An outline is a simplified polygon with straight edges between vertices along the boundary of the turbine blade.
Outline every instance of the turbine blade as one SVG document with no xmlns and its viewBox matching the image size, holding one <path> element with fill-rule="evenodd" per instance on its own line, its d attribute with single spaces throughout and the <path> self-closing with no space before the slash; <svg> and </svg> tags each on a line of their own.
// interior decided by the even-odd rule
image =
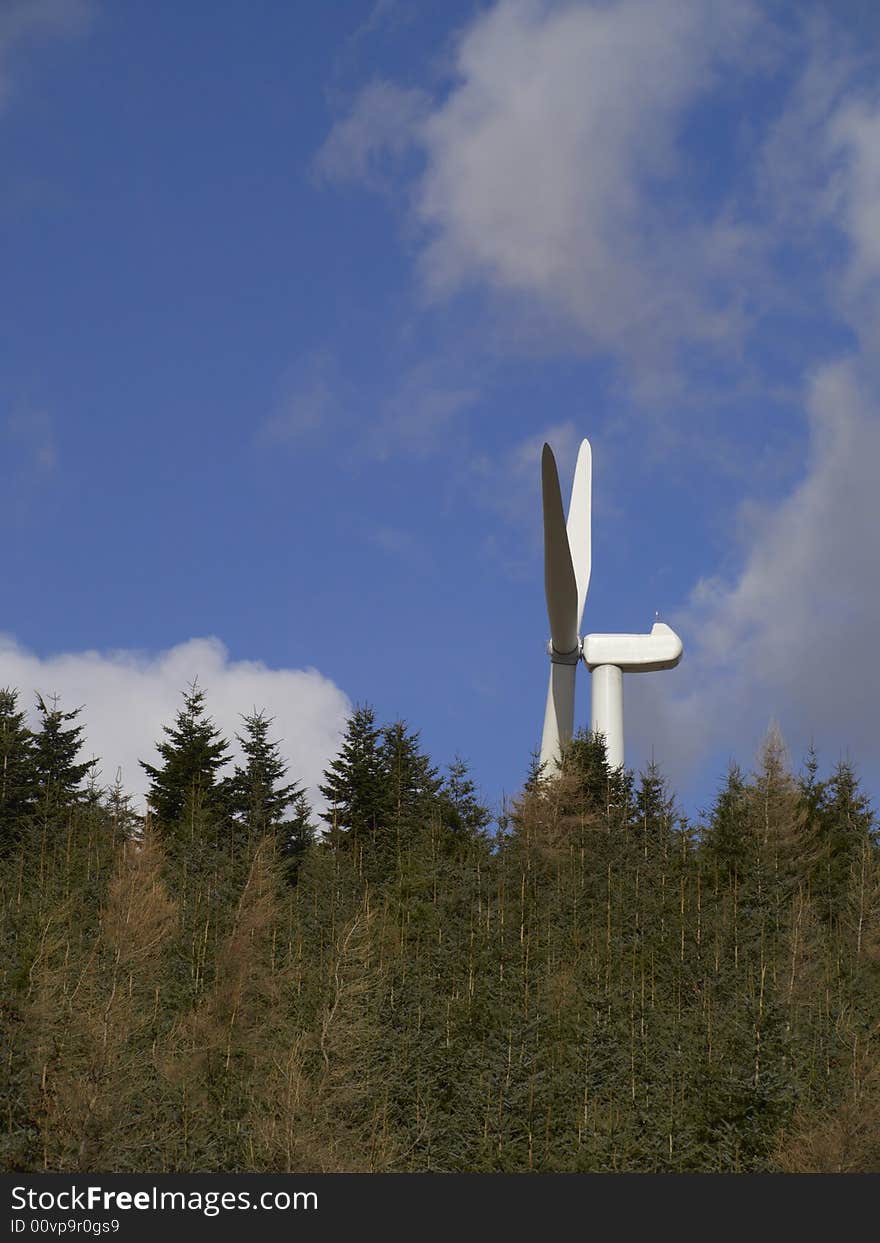
<svg viewBox="0 0 880 1243">
<path fill-rule="evenodd" d="M 577 601 L 576 628 L 579 634 L 591 575 L 591 484 L 592 464 L 591 445 L 585 438 L 581 443 L 575 470 L 567 523 L 567 532 L 577 585 Z"/>
<path fill-rule="evenodd" d="M 544 775 L 550 777 L 559 770 L 562 751 L 571 740 L 574 728 L 574 707 L 577 666 L 566 664 L 551 664 L 540 756 Z"/>
<path fill-rule="evenodd" d="M 549 445 L 544 443 L 542 457 L 542 483 L 545 561 L 545 594 L 553 648 L 561 654 L 573 651 L 578 643 L 577 628 L 578 588 L 573 567 L 555 458 Z"/>
</svg>

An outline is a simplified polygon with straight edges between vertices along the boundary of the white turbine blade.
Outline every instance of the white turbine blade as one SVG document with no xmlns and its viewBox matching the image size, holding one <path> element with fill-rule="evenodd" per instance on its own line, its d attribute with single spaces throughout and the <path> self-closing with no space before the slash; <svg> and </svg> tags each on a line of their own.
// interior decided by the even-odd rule
<svg viewBox="0 0 880 1243">
<path fill-rule="evenodd" d="M 571 740 L 574 728 L 574 706 L 577 665 L 553 663 L 551 667 L 540 755 L 544 776 L 552 776 L 559 769 L 562 750 Z"/>
<path fill-rule="evenodd" d="M 590 442 L 584 438 L 580 446 L 575 470 L 567 523 L 567 534 L 577 585 L 577 601 L 576 628 L 579 633 L 591 574 L 591 488 L 592 458 Z"/>
<path fill-rule="evenodd" d="M 577 629 L 578 588 L 572 561 L 555 459 L 550 447 L 545 442 L 542 455 L 542 482 L 545 558 L 545 593 L 553 648 L 560 654 L 570 653 L 577 647 L 578 639 Z"/>
</svg>

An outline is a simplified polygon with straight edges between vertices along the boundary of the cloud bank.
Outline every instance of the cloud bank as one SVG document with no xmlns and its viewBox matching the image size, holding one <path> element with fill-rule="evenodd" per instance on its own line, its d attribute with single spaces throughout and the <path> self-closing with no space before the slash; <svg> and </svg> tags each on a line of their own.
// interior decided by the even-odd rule
<svg viewBox="0 0 880 1243">
<path fill-rule="evenodd" d="M 810 435 L 810 465 L 804 478 L 785 499 L 752 524 L 753 534 L 740 572 L 731 581 L 709 578 L 697 582 L 686 605 L 672 619 L 686 640 L 686 660 L 672 676 L 627 679 L 634 739 L 642 752 L 654 745 L 659 759 L 684 780 L 710 750 L 749 740 L 754 750 L 769 722 L 776 719 L 798 758 L 813 741 L 829 763 L 845 751 L 873 776 L 880 775 L 880 739 L 877 728 L 880 670 L 876 655 L 880 625 L 880 554 L 876 534 L 878 527 L 877 464 L 880 460 L 880 410 L 857 359 L 846 359 L 821 368 L 809 379 L 805 399 Z M 753 757 L 749 753 L 735 757 L 747 765 Z"/>
<path fill-rule="evenodd" d="M 273 669 L 258 661 L 231 661 L 223 644 L 216 638 L 196 638 L 154 655 L 128 651 L 62 653 L 41 659 L 8 636 L 0 636 L 0 685 L 19 688 L 19 704 L 29 710 L 31 724 L 36 724 L 35 691 L 46 697 L 57 693 L 65 711 L 84 705 L 79 721 L 85 726 L 83 756 L 100 756 L 101 785 L 111 785 L 120 769 L 125 790 L 136 795 L 141 809 L 148 782 L 138 760 L 156 763 L 155 741 L 163 739 L 162 725 L 172 724 L 182 703 L 181 692 L 196 677 L 206 693 L 207 710 L 232 746 L 236 760 L 242 756 L 233 734 L 243 728 L 240 715 L 256 708 L 275 718 L 271 736 L 281 741 L 281 752 L 288 763 L 290 778 L 307 786 L 313 806 L 324 806 L 316 787 L 329 760 L 335 757 L 350 705 L 343 691 L 316 670 Z"/>
</svg>

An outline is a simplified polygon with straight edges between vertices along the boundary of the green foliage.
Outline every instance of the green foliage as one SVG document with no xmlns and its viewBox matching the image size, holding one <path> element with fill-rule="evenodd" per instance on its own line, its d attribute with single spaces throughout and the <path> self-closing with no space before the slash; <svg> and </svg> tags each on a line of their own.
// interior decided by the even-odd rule
<svg viewBox="0 0 880 1243">
<path fill-rule="evenodd" d="M 746 830 L 746 786 L 742 772 L 737 766 L 732 764 L 728 771 L 726 780 L 717 797 L 701 839 L 702 851 L 708 868 L 717 872 L 724 882 L 730 883 L 747 872 L 754 857 L 754 851 L 750 833 Z"/>
<path fill-rule="evenodd" d="M 315 843 L 317 836 L 317 827 L 314 823 L 311 809 L 305 791 L 297 790 L 290 802 L 289 814 L 279 827 L 278 837 L 281 858 L 285 866 L 287 878 L 291 881 L 295 881 L 302 863 L 310 846 Z"/>
<path fill-rule="evenodd" d="M 302 789 L 295 783 L 281 784 L 288 768 L 281 757 L 279 743 L 268 738 L 272 719 L 255 710 L 249 715 L 244 715 L 245 735 L 236 735 L 245 756 L 245 766 L 236 765 L 234 773 L 224 784 L 224 806 L 234 820 L 244 841 L 257 840 L 271 833 L 276 833 L 285 822 L 287 809 L 298 800 L 300 818 L 303 812 Z"/>
<path fill-rule="evenodd" d="M 841 760 L 821 787 L 813 815 L 810 846 L 812 851 L 811 888 L 824 917 L 830 921 L 838 919 L 846 909 L 852 873 L 858 867 L 862 854 L 874 837 L 874 817 L 869 801 L 860 788 L 857 776 L 851 763 Z"/>
<path fill-rule="evenodd" d="M 11 848 L 19 838 L 25 823 L 35 808 L 38 794 L 33 735 L 25 724 L 25 713 L 17 707 L 18 696 L 17 691 L 8 687 L 0 691 L 0 853 Z"/>
<path fill-rule="evenodd" d="M 471 777 L 469 768 L 465 760 L 458 756 L 447 766 L 447 775 L 439 792 L 442 822 L 456 834 L 471 837 L 483 834 L 491 823 L 492 817 L 490 810 L 478 799 L 476 786 Z"/>
<path fill-rule="evenodd" d="M 363 842 L 375 834 L 384 821 L 388 803 L 381 745 L 381 730 L 376 724 L 374 710 L 369 705 L 357 706 L 348 722 L 339 755 L 326 770 L 324 783 L 318 787 L 329 807 L 322 815 L 335 839 Z"/>
<path fill-rule="evenodd" d="M 37 795 L 36 804 L 38 812 L 43 819 L 65 812 L 85 799 L 85 794 L 81 787 L 83 780 L 98 762 L 96 758 L 79 764 L 76 760 L 83 745 L 84 725 L 68 725 L 80 715 L 81 707 L 65 713 L 58 706 L 58 698 L 53 696 L 51 709 L 41 696 L 37 695 L 37 705 L 40 716 L 39 728 L 33 739 L 33 768 Z"/>
<path fill-rule="evenodd" d="M 778 736 L 770 735 L 751 777 L 732 768 L 704 825 L 686 825 L 656 766 L 639 775 L 608 771 L 601 738 L 579 735 L 559 776 L 535 783 L 512 808 L 508 833 L 494 839 L 466 766 L 456 759 L 442 782 L 414 732 L 401 721 L 381 729 L 369 709 L 358 709 L 327 777 L 329 831 L 316 839 L 304 794 L 289 783 L 263 714 L 246 717 L 245 760 L 224 788 L 217 776 L 218 741 L 200 700 L 188 699 L 189 723 L 168 732 L 168 771 L 177 773 L 192 815 L 194 781 L 214 792 L 198 813 L 208 846 L 138 824 L 119 781 L 101 800 L 82 798 L 0 856 L 0 1109 L 2 1166 L 20 1171 L 601 1171 L 740 1172 L 879 1169 L 880 870 L 873 813 L 851 768 L 793 779 Z M 191 768 L 171 764 L 187 738 L 201 739 Z"/>
<path fill-rule="evenodd" d="M 218 778 L 218 772 L 228 760 L 229 746 L 206 713 L 205 694 L 194 681 L 183 694 L 184 705 L 177 715 L 175 725 L 162 727 L 167 739 L 156 744 L 162 762 L 161 766 L 152 766 L 141 760 L 141 766 L 151 779 L 147 801 L 160 824 L 169 827 L 188 817 L 192 819 L 202 813 L 217 813 L 223 809 L 225 788 Z"/>
</svg>

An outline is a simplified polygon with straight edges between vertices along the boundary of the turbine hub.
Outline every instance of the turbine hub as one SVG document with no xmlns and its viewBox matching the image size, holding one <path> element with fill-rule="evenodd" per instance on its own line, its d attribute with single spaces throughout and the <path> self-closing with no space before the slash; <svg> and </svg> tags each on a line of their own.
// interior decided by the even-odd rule
<svg viewBox="0 0 880 1243">
<path fill-rule="evenodd" d="M 583 640 L 579 638 L 577 646 L 567 653 L 560 653 L 553 647 L 552 639 L 547 641 L 547 651 L 552 664 L 577 665 L 582 657 L 583 651 Z"/>
</svg>

